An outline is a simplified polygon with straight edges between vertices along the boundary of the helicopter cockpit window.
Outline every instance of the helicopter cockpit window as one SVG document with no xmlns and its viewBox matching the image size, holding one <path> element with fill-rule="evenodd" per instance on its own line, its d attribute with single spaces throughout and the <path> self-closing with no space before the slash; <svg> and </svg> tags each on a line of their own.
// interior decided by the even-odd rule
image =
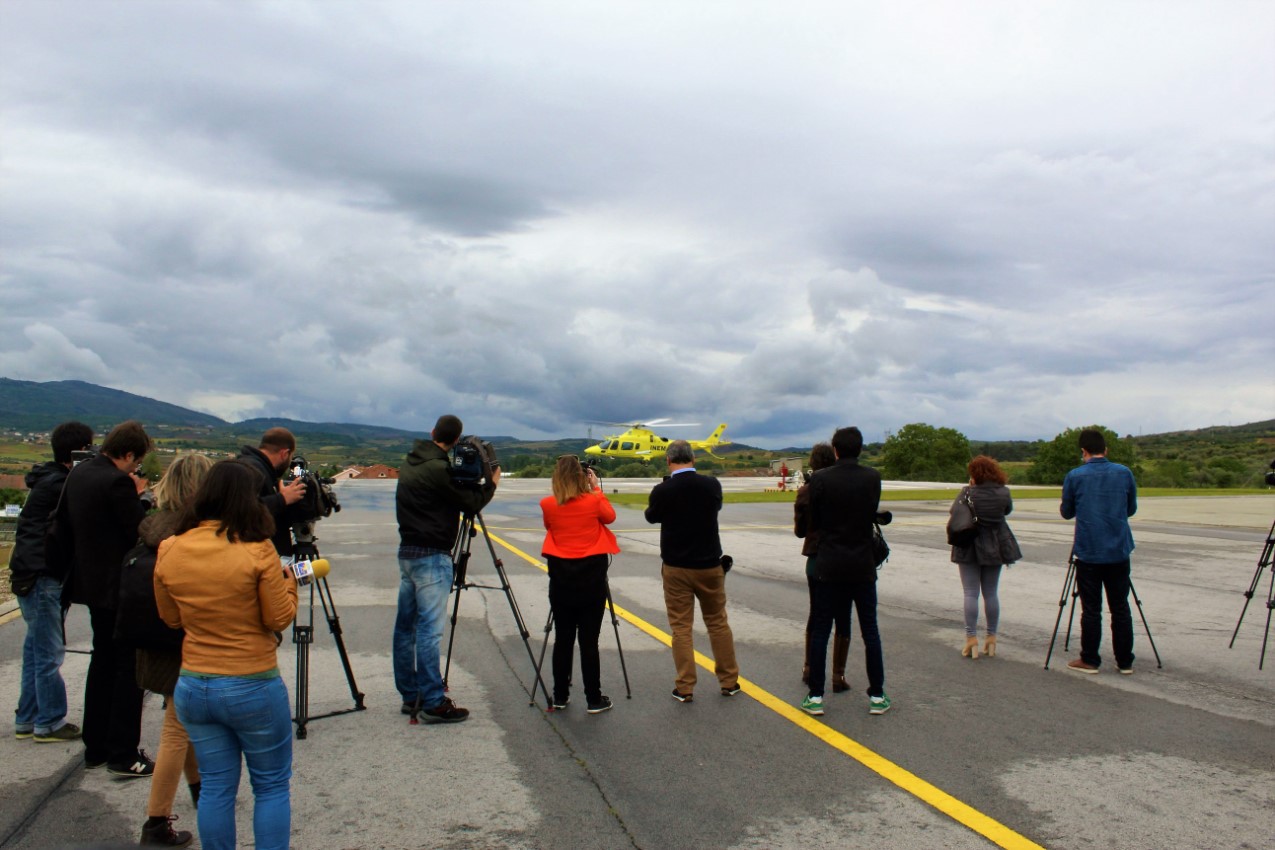
<svg viewBox="0 0 1275 850">
<path fill-rule="evenodd" d="M 618 446 L 618 441 L 613 440 L 606 444 L 607 450 L 615 450 Z"/>
</svg>

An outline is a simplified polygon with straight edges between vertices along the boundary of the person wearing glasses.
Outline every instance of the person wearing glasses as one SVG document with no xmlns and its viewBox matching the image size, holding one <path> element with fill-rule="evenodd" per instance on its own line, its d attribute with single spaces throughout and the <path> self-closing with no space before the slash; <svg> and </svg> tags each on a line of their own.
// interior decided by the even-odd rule
<svg viewBox="0 0 1275 850">
<path fill-rule="evenodd" d="M 608 527 L 616 518 L 616 512 L 605 496 L 595 470 L 583 468 L 577 455 L 566 455 L 558 458 L 552 477 L 552 495 L 544 497 L 540 502 L 546 534 L 541 552 L 549 568 L 549 596 L 555 629 L 553 657 L 553 709 L 562 710 L 568 706 L 573 664 L 573 647 L 578 642 L 587 713 L 595 714 L 610 710 L 613 701 L 601 691 L 598 641 L 607 597 L 607 571 L 611 556 L 620 551 L 616 538 Z"/>
</svg>

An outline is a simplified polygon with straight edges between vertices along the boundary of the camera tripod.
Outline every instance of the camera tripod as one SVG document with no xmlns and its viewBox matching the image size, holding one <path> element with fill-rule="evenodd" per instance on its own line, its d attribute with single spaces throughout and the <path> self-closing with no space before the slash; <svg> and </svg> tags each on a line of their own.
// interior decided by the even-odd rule
<svg viewBox="0 0 1275 850">
<path fill-rule="evenodd" d="M 296 646 L 297 679 L 295 692 L 296 710 L 294 721 L 297 726 L 296 734 L 298 739 L 307 739 L 307 721 L 365 710 L 364 694 L 358 690 L 343 638 L 343 634 L 333 597 L 326 576 L 314 578 L 309 587 L 310 593 L 308 622 L 302 625 L 299 607 L 293 626 L 293 641 Z M 309 715 L 309 653 L 314 631 L 314 601 L 317 594 L 330 631 L 334 638 L 354 704 L 352 708 L 337 710 L 318 715 Z M 294 549 L 294 561 L 318 559 L 319 555 L 311 522 L 293 525 Z"/>
<path fill-rule="evenodd" d="M 504 593 L 533 667 L 539 688 L 545 689 L 529 639 L 530 635 L 507 577 L 502 560 L 498 557 L 485 523 L 480 512 L 463 514 L 458 535 L 452 554 L 455 595 L 450 622 L 451 626 L 443 675 L 443 688 L 447 690 L 452 655 L 462 591 L 472 588 L 500 590 Z M 468 581 L 467 572 L 473 538 L 477 536 L 480 528 L 500 582 L 499 586 L 484 585 Z M 533 705 L 537 684 L 533 684 L 531 693 Z"/>
<path fill-rule="evenodd" d="M 1079 590 L 1076 581 L 1076 559 L 1073 551 L 1068 556 L 1068 567 L 1059 601 L 1059 609 L 1043 668 L 1048 671 L 1064 608 L 1070 595 L 1071 607 L 1068 616 L 1068 625 L 1064 640 L 1064 651 L 1068 651 L 1074 616 Z M 1157 667 L 1162 669 L 1163 665 L 1149 628 L 1142 604 L 1130 577 L 1129 590 L 1135 602 L 1149 642 L 1157 662 Z"/>
<path fill-rule="evenodd" d="M 609 611 L 616 639 L 616 643 L 626 690 L 626 699 L 631 699 L 632 694 L 618 629 L 618 619 L 616 614 L 608 579 L 604 578 L 606 607 Z M 541 688 L 546 688 L 540 674 L 546 653 L 549 637 L 555 621 L 554 613 L 551 607 L 544 629 L 544 640 L 536 666 L 537 680 Z M 545 689 L 546 701 L 552 711 L 552 695 Z M 533 688 L 531 705 L 534 705 L 535 692 Z"/>
<path fill-rule="evenodd" d="M 1233 648 L 1234 643 L 1249 603 L 1252 599 L 1259 584 L 1263 568 L 1271 567 L 1271 583 L 1266 604 L 1268 611 L 1266 622 L 1266 628 L 1262 643 L 1261 653 L 1259 659 L 1259 670 L 1263 668 L 1272 619 L 1272 613 L 1275 613 L 1275 569 L 1272 565 L 1272 556 L 1275 545 L 1275 521 L 1270 529 L 1266 541 L 1250 586 L 1244 593 L 1246 599 L 1228 648 Z"/>
</svg>

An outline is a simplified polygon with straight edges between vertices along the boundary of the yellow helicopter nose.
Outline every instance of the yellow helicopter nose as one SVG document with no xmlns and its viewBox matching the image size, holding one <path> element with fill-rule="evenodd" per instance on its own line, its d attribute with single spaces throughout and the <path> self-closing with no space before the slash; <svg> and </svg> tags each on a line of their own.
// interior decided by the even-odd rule
<svg viewBox="0 0 1275 850">
<path fill-rule="evenodd" d="M 585 449 L 585 455 L 600 455 L 602 450 L 596 445 L 591 445 Z"/>
</svg>

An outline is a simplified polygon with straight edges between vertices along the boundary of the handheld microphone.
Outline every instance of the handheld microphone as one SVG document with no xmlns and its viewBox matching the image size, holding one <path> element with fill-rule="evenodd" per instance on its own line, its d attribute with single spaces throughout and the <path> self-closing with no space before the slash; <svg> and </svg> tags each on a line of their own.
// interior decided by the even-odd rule
<svg viewBox="0 0 1275 850">
<path fill-rule="evenodd" d="M 307 586 L 319 579 L 325 578 L 330 572 L 330 563 L 325 557 L 312 560 L 300 560 L 283 567 L 285 577 L 293 578 L 299 587 Z"/>
</svg>

